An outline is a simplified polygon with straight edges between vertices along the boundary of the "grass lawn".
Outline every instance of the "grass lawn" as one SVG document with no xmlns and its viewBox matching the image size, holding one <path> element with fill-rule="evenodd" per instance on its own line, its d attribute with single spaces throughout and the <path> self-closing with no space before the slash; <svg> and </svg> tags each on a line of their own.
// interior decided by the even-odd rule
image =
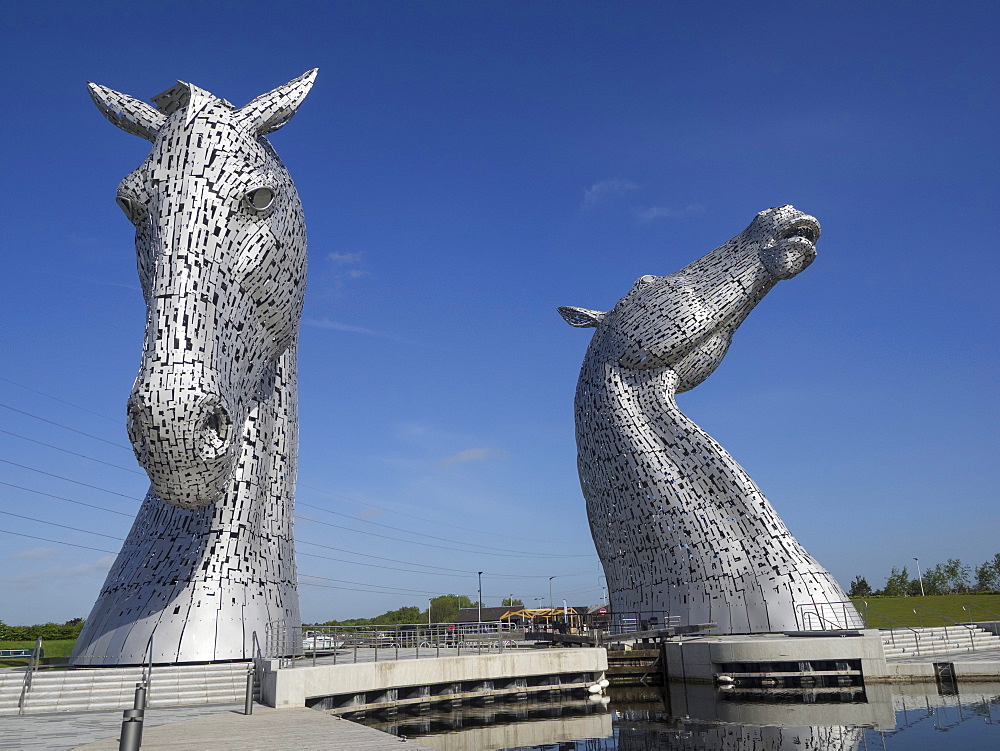
<svg viewBox="0 0 1000 751">
<path fill-rule="evenodd" d="M 879 597 L 853 598 L 860 607 L 865 600 L 869 609 L 868 624 L 869 628 L 890 628 L 898 625 L 886 619 L 886 616 L 904 625 L 913 627 L 950 625 L 951 621 L 943 620 L 938 613 L 958 622 L 1000 620 L 1000 615 L 994 615 L 971 606 L 968 612 L 962 609 L 963 605 L 972 603 L 995 613 L 1000 614 L 1000 594 L 981 595 L 973 594 L 958 594 L 920 597 Z M 860 610 L 864 615 L 864 606 Z M 926 608 L 937 612 L 929 612 Z"/>
<path fill-rule="evenodd" d="M 44 640 L 42 646 L 44 658 L 68 658 L 71 654 L 75 639 L 64 639 L 62 640 Z M 0 649 L 32 649 L 35 645 L 35 641 L 22 641 L 0 640 Z M 0 667 L 7 667 L 27 665 L 29 659 L 13 659 L 0 659 Z"/>
</svg>

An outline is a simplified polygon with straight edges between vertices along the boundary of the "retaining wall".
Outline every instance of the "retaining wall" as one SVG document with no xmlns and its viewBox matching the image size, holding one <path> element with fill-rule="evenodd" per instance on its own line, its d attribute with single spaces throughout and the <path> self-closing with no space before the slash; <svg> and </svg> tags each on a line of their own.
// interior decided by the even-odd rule
<svg viewBox="0 0 1000 751">
<path fill-rule="evenodd" d="M 523 651 L 508 650 L 498 654 L 476 655 L 306 667 L 279 668 L 277 661 L 268 661 L 262 679 L 262 702 L 276 708 L 304 707 L 319 698 L 387 694 L 392 691 L 414 698 L 454 698 L 466 694 L 469 684 L 483 684 L 524 679 L 523 691 L 532 686 L 554 689 L 570 685 L 582 685 L 602 679 L 607 668 L 605 649 L 574 648 Z M 534 680 L 545 677 L 561 678 L 550 683 Z"/>
</svg>

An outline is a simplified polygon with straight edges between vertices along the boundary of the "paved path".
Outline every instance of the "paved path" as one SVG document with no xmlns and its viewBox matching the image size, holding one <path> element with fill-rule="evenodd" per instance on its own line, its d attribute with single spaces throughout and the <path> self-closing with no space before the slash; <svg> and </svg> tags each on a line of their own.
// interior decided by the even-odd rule
<svg viewBox="0 0 1000 751">
<path fill-rule="evenodd" d="M 142 743 L 143 751 L 171 750 L 256 751 L 281 751 L 288 749 L 307 751 L 429 751 L 425 746 L 310 709 L 277 710 L 256 705 L 252 717 L 242 715 L 242 705 L 215 705 L 196 707 L 149 709 L 146 713 Z M 118 751 L 122 711 L 70 713 L 0 717 L 0 749 L 32 751 Z"/>
</svg>

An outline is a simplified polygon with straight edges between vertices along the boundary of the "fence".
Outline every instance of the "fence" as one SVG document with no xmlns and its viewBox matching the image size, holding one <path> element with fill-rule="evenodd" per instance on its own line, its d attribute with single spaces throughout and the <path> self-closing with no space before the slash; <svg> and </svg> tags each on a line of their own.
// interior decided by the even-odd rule
<svg viewBox="0 0 1000 751">
<path fill-rule="evenodd" d="M 482 622 L 459 624 L 421 624 L 346 626 L 286 626 L 280 623 L 269 624 L 266 636 L 264 654 L 268 659 L 280 659 L 282 667 L 290 667 L 302 658 L 315 664 L 320 657 L 326 662 L 361 662 L 468 654 L 495 652 L 516 647 L 524 632 L 512 624 L 501 622 Z"/>
</svg>

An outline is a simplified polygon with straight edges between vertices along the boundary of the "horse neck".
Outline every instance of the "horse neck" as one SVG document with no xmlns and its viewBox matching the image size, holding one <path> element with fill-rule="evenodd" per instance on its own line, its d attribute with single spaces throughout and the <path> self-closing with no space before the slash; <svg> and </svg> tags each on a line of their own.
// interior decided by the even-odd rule
<svg viewBox="0 0 1000 751">
<path fill-rule="evenodd" d="M 256 487 L 258 496 L 263 500 L 276 494 L 283 498 L 290 514 L 294 491 L 297 461 L 298 425 L 297 402 L 297 340 L 294 340 L 277 361 L 272 386 L 252 410 L 244 429 L 244 445 L 252 448 L 251 461 L 241 461 L 231 481 L 240 494 L 240 488 Z"/>
</svg>

